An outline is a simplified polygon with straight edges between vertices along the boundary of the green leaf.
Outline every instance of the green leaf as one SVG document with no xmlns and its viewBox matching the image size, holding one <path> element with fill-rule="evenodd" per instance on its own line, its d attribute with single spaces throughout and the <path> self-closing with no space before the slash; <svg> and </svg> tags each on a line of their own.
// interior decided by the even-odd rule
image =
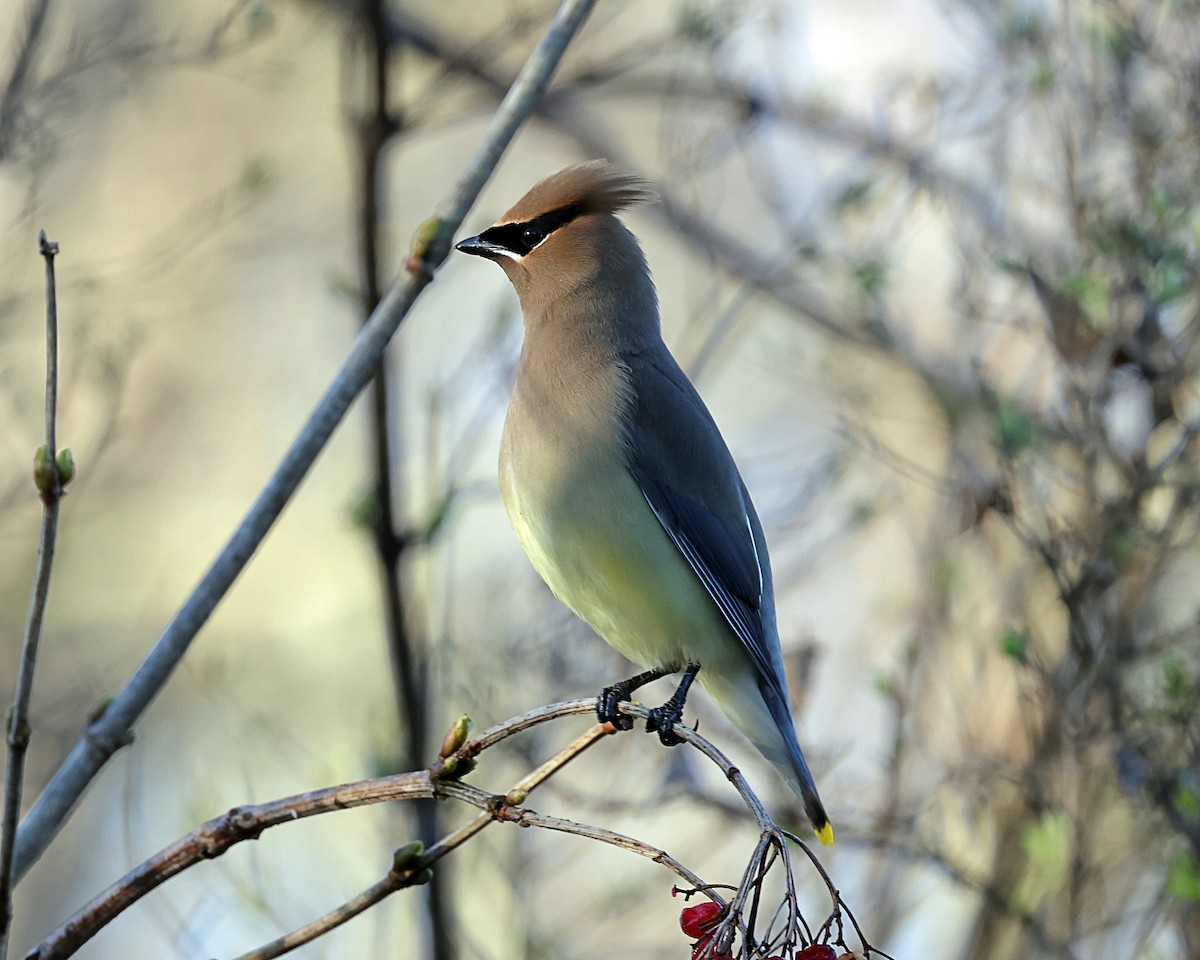
<svg viewBox="0 0 1200 960">
<path fill-rule="evenodd" d="M 1189 820 L 1200 816 L 1200 794 L 1194 789 L 1186 785 L 1179 785 L 1175 792 L 1173 802 L 1176 811 L 1184 818 Z"/>
<path fill-rule="evenodd" d="M 432 543 L 442 529 L 449 518 L 457 496 L 457 490 L 450 486 L 445 491 L 442 497 L 435 503 L 431 512 L 427 518 L 421 536 L 422 541 L 426 543 Z"/>
<path fill-rule="evenodd" d="M 1110 303 L 1111 299 L 1111 287 L 1109 279 L 1106 275 L 1087 271 L 1080 271 L 1067 278 L 1063 285 L 1063 292 L 1075 299 L 1083 313 L 1095 328 L 1102 330 L 1111 327 Z"/>
<path fill-rule="evenodd" d="M 1168 869 L 1167 890 L 1170 895 L 1182 900 L 1194 902 L 1200 901 L 1200 864 L 1190 851 L 1184 851 L 1169 860 Z"/>
<path fill-rule="evenodd" d="M 882 291 L 888 278 L 888 268 L 885 262 L 876 258 L 870 258 L 860 263 L 854 268 L 853 275 L 862 293 L 870 299 L 876 299 Z"/>
<path fill-rule="evenodd" d="M 1174 705 L 1186 705 L 1191 702 L 1194 688 L 1194 682 L 1181 661 L 1174 657 L 1170 657 L 1163 662 L 1164 692 L 1168 700 Z"/>
<path fill-rule="evenodd" d="M 1065 814 L 1055 811 L 1047 811 L 1035 822 L 1026 824 L 1021 831 L 1020 843 L 1030 860 L 1049 868 L 1057 868 L 1066 864 L 1069 844 L 1069 824 Z"/>
<path fill-rule="evenodd" d="M 1141 533 L 1137 525 L 1133 523 L 1127 523 L 1119 526 L 1109 532 L 1106 545 L 1110 556 L 1120 571 L 1127 571 L 1132 565 L 1142 541 Z"/>
<path fill-rule="evenodd" d="M 1029 446 L 1032 441 L 1034 430 L 1032 421 L 1017 405 L 1003 400 L 995 412 L 996 443 L 1005 454 L 1011 458 L 1016 456 Z"/>
<path fill-rule="evenodd" d="M 1023 633 L 1012 628 L 1007 628 L 1001 635 L 999 643 L 1000 649 L 1004 655 L 1021 664 L 1027 664 L 1028 658 L 1029 638 Z"/>
</svg>

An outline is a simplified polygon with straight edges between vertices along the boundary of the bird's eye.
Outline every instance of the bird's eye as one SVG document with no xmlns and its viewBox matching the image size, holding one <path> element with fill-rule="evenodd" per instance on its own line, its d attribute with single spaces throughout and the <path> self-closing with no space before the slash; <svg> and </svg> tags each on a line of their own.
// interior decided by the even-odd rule
<svg viewBox="0 0 1200 960">
<path fill-rule="evenodd" d="M 525 227 L 522 233 L 522 241 L 531 248 L 535 246 L 543 240 L 546 235 L 542 228 L 536 225 L 530 225 Z"/>
</svg>

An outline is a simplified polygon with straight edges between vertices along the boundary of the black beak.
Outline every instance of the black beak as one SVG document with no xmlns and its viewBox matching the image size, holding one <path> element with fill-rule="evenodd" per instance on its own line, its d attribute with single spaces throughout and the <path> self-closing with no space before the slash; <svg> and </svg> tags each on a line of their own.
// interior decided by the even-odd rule
<svg viewBox="0 0 1200 960">
<path fill-rule="evenodd" d="M 455 245 L 455 249 L 461 252 L 490 259 L 494 259 L 503 255 L 497 245 L 479 237 L 475 236 L 463 240 Z"/>
</svg>

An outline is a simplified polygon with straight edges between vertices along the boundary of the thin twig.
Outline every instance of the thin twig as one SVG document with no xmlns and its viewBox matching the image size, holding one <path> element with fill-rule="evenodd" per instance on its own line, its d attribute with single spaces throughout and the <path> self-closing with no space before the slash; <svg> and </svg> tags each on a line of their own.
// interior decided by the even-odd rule
<svg viewBox="0 0 1200 960">
<path fill-rule="evenodd" d="M 48 240 L 43 231 L 39 236 L 39 251 L 45 262 L 46 286 L 46 338 L 45 443 L 35 459 L 35 479 L 43 505 L 42 519 L 34 581 L 23 639 L 13 706 L 7 719 L 8 752 L 5 781 L 3 819 L 0 825 L 0 960 L 6 956 L 12 917 L 12 891 L 14 884 L 14 854 L 22 799 L 25 761 L 31 736 L 30 711 L 34 674 L 54 559 L 59 507 L 62 490 L 57 462 L 56 429 L 58 366 L 57 347 L 57 307 L 54 258 L 58 252 L 58 244 Z"/>
<path fill-rule="evenodd" d="M 261 804 L 237 807 L 207 822 L 153 855 L 89 902 L 27 954 L 26 960 L 60 960 L 70 956 L 115 918 L 172 877 L 201 862 L 217 858 L 243 840 L 256 839 L 267 829 L 316 815 L 392 800 L 450 797 L 479 806 L 486 811 L 447 834 L 412 861 L 402 876 L 386 878 L 321 918 L 245 956 L 245 960 L 279 956 L 276 948 L 286 943 L 289 951 L 350 919 L 391 893 L 414 884 L 424 871 L 497 819 L 502 798 L 448 779 L 444 760 L 431 769 L 366 780 L 304 793 Z M 471 763 L 485 750 L 514 735 L 553 720 L 594 712 L 595 700 L 581 699 L 543 706 L 497 724 L 467 742 L 453 755 L 457 764 Z M 505 795 L 514 805 L 587 749 L 614 731 L 610 725 L 595 725 L 521 779 Z M 721 765 L 727 776 L 736 771 L 722 753 L 693 731 L 680 730 L 680 736 Z M 664 854 L 662 861 L 699 887 L 698 878 Z M 624 703 L 622 709 L 634 716 L 646 717 L 646 708 Z M 644 845 L 636 851 L 656 859 L 661 852 Z M 610 842 L 615 835 L 597 838 Z"/>
<path fill-rule="evenodd" d="M 455 799 L 475 806 L 482 812 L 424 850 L 400 852 L 387 876 L 320 918 L 238 958 L 242 960 L 265 960 L 287 953 L 361 914 L 394 892 L 426 882 L 432 866 L 496 820 L 577 835 L 627 850 L 663 865 L 724 908 L 727 902 L 696 874 L 666 852 L 640 840 L 600 827 L 538 813 L 522 806 L 528 794 L 601 739 L 615 731 L 610 724 L 594 725 L 500 796 L 451 778 L 467 769 L 481 753 L 504 740 L 542 723 L 595 711 L 595 700 L 581 699 L 543 706 L 495 725 L 426 770 L 323 789 L 259 805 L 235 808 L 161 850 L 89 903 L 27 955 L 26 960 L 64 960 L 113 919 L 167 879 L 204 860 L 214 859 L 240 841 L 257 838 L 265 829 L 311 816 L 388 800 L 432 798 Z M 751 885 L 760 886 L 771 863 L 762 863 L 764 855 L 776 850 L 788 874 L 788 910 L 796 910 L 785 836 L 799 844 L 814 863 L 830 891 L 836 921 L 845 907 L 835 887 L 806 844 L 777 827 L 739 771 L 723 753 L 693 730 L 679 727 L 678 735 L 718 766 L 758 821 L 763 832 L 741 885 L 736 890 L 729 920 L 750 944 L 752 932 L 741 923 L 740 911 Z M 648 708 L 625 702 L 619 708 L 629 716 L 646 719 Z M 797 919 L 793 916 L 784 932 L 786 942 L 794 942 Z M 859 934 L 867 953 L 875 952 Z"/>
<path fill-rule="evenodd" d="M 502 818 L 496 813 L 507 806 L 506 799 L 530 792 L 597 741 L 613 731 L 607 726 L 596 725 L 514 785 L 503 798 L 460 783 L 439 783 L 439 794 L 470 802 L 486 811 L 452 831 L 422 853 L 405 862 L 403 870 L 392 868 L 384 878 L 323 916 L 261 947 L 238 956 L 235 960 L 270 960 L 310 942 L 359 915 L 392 893 L 421 883 L 430 876 L 432 865 L 463 844 L 490 824 Z M 508 720 L 509 735 L 523 728 Z"/>
<path fill-rule="evenodd" d="M 381 802 L 435 796 L 435 791 L 428 771 L 417 771 L 330 787 L 261 804 L 236 807 L 208 821 L 146 860 L 92 900 L 26 956 L 45 960 L 70 956 L 109 922 L 167 880 L 198 863 L 217 858 L 242 841 L 256 839 L 267 829 L 313 816 Z"/>
<path fill-rule="evenodd" d="M 144 861 L 84 906 L 27 955 L 27 960 L 58 960 L 70 956 L 111 921 L 169 879 L 202 862 L 218 858 L 241 841 L 257 839 L 265 830 L 312 816 L 384 802 L 454 796 L 471 802 L 475 796 L 462 791 L 463 785 L 441 780 L 426 769 L 325 788 L 255 805 L 240 806 L 210 820 Z M 596 725 L 516 783 L 509 791 L 531 792 L 593 744 L 611 732 L 611 727 Z M 459 827 L 425 850 L 419 860 L 412 861 L 416 877 L 495 819 L 487 813 Z M 487 741 L 481 746 L 479 739 L 469 741 L 456 753 L 461 761 L 468 762 L 488 747 L 531 727 L 528 713 L 489 728 Z M 341 923 L 375 903 L 364 894 L 352 901 L 360 906 L 356 912 L 345 913 L 342 906 L 323 919 L 330 923 L 318 930 L 319 920 L 302 928 L 314 936 Z M 575 701 L 563 705 L 574 709 L 541 711 L 541 722 L 594 709 L 590 701 Z M 401 877 L 389 893 L 412 884 Z"/>
<path fill-rule="evenodd" d="M 241 841 L 258 838 L 266 829 L 320 814 L 394 800 L 432 798 L 439 795 L 434 776 L 425 770 L 364 780 L 303 793 L 265 803 L 237 807 L 205 823 L 144 861 L 88 903 L 27 955 L 42 960 L 69 956 L 112 920 L 170 878 L 200 862 L 215 859 Z M 490 728 L 479 737 L 467 742 L 456 754 L 462 762 L 469 762 L 490 746 L 541 723 L 594 710 L 594 701 L 576 700 L 525 713 Z M 532 790 L 610 730 L 597 725 L 517 783 L 513 789 Z M 483 817 L 453 832 L 426 851 L 421 867 L 427 866 L 483 828 L 491 818 Z"/>
<path fill-rule="evenodd" d="M 38 859 L 60 829 L 87 785 L 118 748 L 128 741 L 130 730 L 165 684 L 197 634 L 256 551 L 354 401 L 374 373 L 388 343 L 449 252 L 452 238 L 507 146 L 545 88 L 567 47 L 596 0 L 564 0 L 545 34 L 495 114 L 491 126 L 458 185 L 442 205 L 429 242 L 417 254 L 417 265 L 404 280 L 393 285 L 371 316 L 323 397 L 228 542 L 153 646 L 145 660 L 99 718 L 89 724 L 30 811 L 18 832 L 14 873 L 19 877 Z"/>
</svg>

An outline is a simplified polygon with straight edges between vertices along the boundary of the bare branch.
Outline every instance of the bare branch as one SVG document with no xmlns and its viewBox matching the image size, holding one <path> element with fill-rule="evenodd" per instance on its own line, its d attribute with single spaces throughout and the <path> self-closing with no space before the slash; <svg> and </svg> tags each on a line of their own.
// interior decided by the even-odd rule
<svg viewBox="0 0 1200 960">
<path fill-rule="evenodd" d="M 57 344 L 57 307 L 54 259 L 58 252 L 58 244 L 48 241 L 44 232 L 39 235 L 39 251 L 45 260 L 46 282 L 46 340 L 45 443 L 35 454 L 34 479 L 44 505 L 34 581 L 23 639 L 13 706 L 7 720 L 8 751 L 5 782 L 3 820 L 0 826 L 0 958 L 6 957 L 12 917 L 12 890 L 14 879 L 14 855 L 22 800 L 25 760 L 31 736 L 30 711 L 34 673 L 53 566 L 58 522 L 58 511 L 63 485 L 71 477 L 61 473 L 56 448 L 56 424 L 58 369 Z"/>
<path fill-rule="evenodd" d="M 258 805 L 234 808 L 160 851 L 95 898 L 27 955 L 26 960 L 60 960 L 70 956 L 114 918 L 171 877 L 200 862 L 217 858 L 242 840 L 255 839 L 266 829 L 315 815 L 391 800 L 433 798 L 457 799 L 482 811 L 425 850 L 418 843 L 398 850 L 387 876 L 317 920 L 241 956 L 237 960 L 264 960 L 289 952 L 353 918 L 398 890 L 426 882 L 433 865 L 496 820 L 577 835 L 624 849 L 665 866 L 692 887 L 724 908 L 725 946 L 740 934 L 748 957 L 758 948 L 752 911 L 749 924 L 743 922 L 743 908 L 751 894 L 756 911 L 763 880 L 774 862 L 782 863 L 787 874 L 783 929 L 775 932 L 773 920 L 766 930 L 770 943 L 790 946 L 815 939 L 797 908 L 786 837 L 801 846 L 815 865 L 830 894 L 833 909 L 819 933 L 841 939 L 841 916 L 850 914 L 835 887 L 807 845 L 776 825 L 740 772 L 722 752 L 693 730 L 679 729 L 680 737 L 715 763 L 738 792 L 760 827 L 761 838 L 730 905 L 695 873 L 665 851 L 637 839 L 605 828 L 538 813 L 523 806 L 526 796 L 594 744 L 615 730 L 609 724 L 595 725 L 513 785 L 504 795 L 453 779 L 471 770 L 479 754 L 512 736 L 539 724 L 595 711 L 595 700 L 582 699 L 543 706 L 495 725 L 424 770 L 318 790 Z M 621 712 L 644 719 L 650 712 L 640 705 L 624 703 Z M 874 950 L 860 934 L 860 942 L 868 954 Z"/>
<path fill-rule="evenodd" d="M 393 285 L 375 310 L 323 397 L 233 535 L 149 652 L 145 660 L 99 718 L 89 724 L 22 823 L 16 844 L 15 873 L 18 878 L 37 860 L 60 829 L 89 782 L 119 747 L 128 741 L 130 730 L 165 684 L 203 625 L 252 557 L 354 401 L 374 373 L 388 343 L 449 252 L 453 236 L 520 125 L 529 116 L 569 44 L 593 6 L 595 0 L 564 0 L 545 34 L 501 104 L 484 139 L 459 182 L 430 226 L 431 237 L 413 255 L 413 268 L 404 280 Z"/>
<path fill-rule="evenodd" d="M 51 4 L 50 0 L 31 0 L 25 34 L 20 43 L 17 56 L 0 100 L 0 162 L 8 159 L 15 149 L 16 131 L 22 108 L 21 102 L 27 88 L 27 83 L 40 47 L 45 35 L 44 31 Z"/>
<path fill-rule="evenodd" d="M 150 857 L 93 899 L 28 954 L 29 960 L 69 957 L 102 928 L 164 882 L 196 864 L 217 858 L 241 841 L 257 839 L 265 830 L 312 816 L 383 802 L 453 796 L 472 802 L 475 797 L 444 778 L 452 774 L 443 760 L 431 769 L 369 779 L 299 794 L 261 804 L 237 807 L 209 821 Z M 484 750 L 539 723 L 594 710 L 593 701 L 577 700 L 532 711 L 495 725 L 457 750 L 455 763 L 469 764 Z M 436 861 L 465 842 L 495 819 L 490 812 L 461 826 L 428 848 L 407 873 L 397 878 L 383 896 L 409 885 Z M 516 783 L 509 793 L 531 791 L 612 730 L 598 724 Z M 311 923 L 306 929 L 316 936 L 356 915 L 383 897 L 369 898 L 364 894 L 354 900 L 360 908 L 347 915 L 341 907 L 326 919 L 330 923 L 319 930 Z"/>
</svg>

